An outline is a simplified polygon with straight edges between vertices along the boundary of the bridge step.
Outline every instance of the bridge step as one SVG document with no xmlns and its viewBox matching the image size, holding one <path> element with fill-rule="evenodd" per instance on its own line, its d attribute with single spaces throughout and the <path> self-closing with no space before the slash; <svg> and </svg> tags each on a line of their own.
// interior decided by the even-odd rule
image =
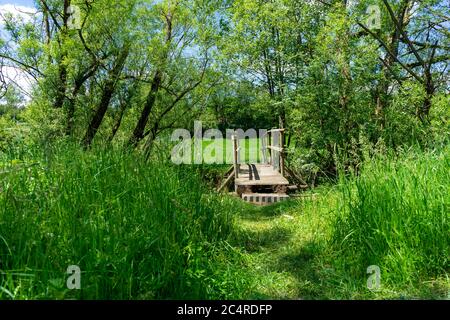
<svg viewBox="0 0 450 320">
<path fill-rule="evenodd" d="M 288 200 L 290 197 L 286 194 L 273 194 L 251 193 L 244 193 L 246 194 L 242 194 L 242 199 L 247 202 L 260 205 L 268 205 Z"/>
</svg>

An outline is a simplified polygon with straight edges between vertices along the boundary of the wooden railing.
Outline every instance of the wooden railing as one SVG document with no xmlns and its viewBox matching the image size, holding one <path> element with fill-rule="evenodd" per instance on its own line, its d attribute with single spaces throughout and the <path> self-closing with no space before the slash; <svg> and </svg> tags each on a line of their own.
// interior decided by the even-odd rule
<svg viewBox="0 0 450 320">
<path fill-rule="evenodd" d="M 285 173 L 285 160 L 284 139 L 284 135 L 285 129 L 272 129 L 267 132 L 261 139 L 262 143 L 262 151 L 264 163 L 272 165 L 274 169 L 280 172 L 283 177 Z"/>
<path fill-rule="evenodd" d="M 238 135 L 234 134 L 233 134 L 231 138 L 232 138 L 233 148 L 233 160 L 235 177 L 236 179 L 239 178 L 240 164 L 240 152 L 239 139 Z"/>
</svg>

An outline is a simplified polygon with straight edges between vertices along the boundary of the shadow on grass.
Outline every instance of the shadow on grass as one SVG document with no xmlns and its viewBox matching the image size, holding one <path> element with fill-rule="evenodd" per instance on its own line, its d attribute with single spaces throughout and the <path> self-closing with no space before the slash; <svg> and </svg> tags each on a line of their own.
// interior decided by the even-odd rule
<svg viewBox="0 0 450 320">
<path fill-rule="evenodd" d="M 320 269 L 316 263 L 316 258 L 322 254 L 322 246 L 315 242 L 308 242 L 295 253 L 285 255 L 280 257 L 274 264 L 274 269 L 280 272 L 287 272 L 294 276 L 298 285 L 296 296 L 302 299 L 308 300 L 326 298 L 324 292 L 325 288 L 322 285 L 323 274 L 320 274 Z"/>
<path fill-rule="evenodd" d="M 285 228 L 277 227 L 274 228 L 258 230 L 241 230 L 237 233 L 236 238 L 237 243 L 245 249 L 248 253 L 260 251 L 264 249 L 271 249 L 276 248 L 288 242 L 292 236 L 292 232 Z"/>
<path fill-rule="evenodd" d="M 242 219 L 250 221 L 257 221 L 270 219 L 274 219 L 290 211 L 294 208 L 298 207 L 298 202 L 295 200 L 289 200 L 287 201 L 267 206 L 259 206 L 251 204 L 246 204 L 247 208 L 241 215 Z"/>
<path fill-rule="evenodd" d="M 328 273 L 332 270 L 326 270 L 317 262 L 322 260 L 326 247 L 321 241 L 313 240 L 308 240 L 297 243 L 293 241 L 293 237 L 301 231 L 290 225 L 291 215 L 300 214 L 302 210 L 299 211 L 299 200 L 293 199 L 288 201 L 264 207 L 258 207 L 247 204 L 240 217 L 244 222 L 245 227 L 238 232 L 239 245 L 243 247 L 248 253 L 264 253 L 261 257 L 256 258 L 263 271 L 262 276 L 269 286 L 264 289 L 258 289 L 252 292 L 251 299 L 329 299 L 328 288 L 324 276 L 328 277 Z M 279 276 L 284 274 L 284 278 L 293 279 L 286 282 L 287 287 L 283 289 L 282 284 L 273 283 Z M 291 276 L 286 277 L 287 273 Z M 287 219 L 283 218 L 285 214 Z"/>
</svg>

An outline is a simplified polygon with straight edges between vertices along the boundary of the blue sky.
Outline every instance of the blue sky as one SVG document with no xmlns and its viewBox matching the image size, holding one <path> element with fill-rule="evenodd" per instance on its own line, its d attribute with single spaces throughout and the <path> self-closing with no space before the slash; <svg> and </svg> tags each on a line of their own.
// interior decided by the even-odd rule
<svg viewBox="0 0 450 320">
<path fill-rule="evenodd" d="M 0 0 L 0 5 L 9 4 L 25 6 L 29 6 L 30 7 L 34 6 L 34 1 L 32 0 Z"/>
</svg>

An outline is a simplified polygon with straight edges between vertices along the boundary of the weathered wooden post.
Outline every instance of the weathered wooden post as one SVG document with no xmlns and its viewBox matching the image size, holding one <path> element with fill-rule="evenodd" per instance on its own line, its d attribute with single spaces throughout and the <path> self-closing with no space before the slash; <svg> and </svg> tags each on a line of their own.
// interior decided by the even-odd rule
<svg viewBox="0 0 450 320">
<path fill-rule="evenodd" d="M 231 138 L 232 138 L 233 148 L 233 158 L 235 175 L 235 179 L 239 178 L 239 151 L 238 138 L 236 134 L 233 134 Z"/>
<path fill-rule="evenodd" d="M 280 172 L 283 177 L 285 176 L 285 153 L 284 144 L 285 146 L 284 139 L 284 129 L 280 130 L 280 149 L 281 147 L 280 156 Z"/>
<path fill-rule="evenodd" d="M 269 161 L 267 155 L 268 150 L 267 148 L 266 141 L 267 137 L 267 133 L 266 133 L 261 137 L 260 138 L 261 144 L 261 148 L 262 162 L 263 164 L 267 164 Z"/>
<path fill-rule="evenodd" d="M 268 138 L 269 153 L 269 157 L 270 161 L 269 163 L 272 167 L 274 163 L 273 161 L 273 157 L 272 142 L 272 131 L 269 131 L 268 134 L 267 138 Z"/>
</svg>

